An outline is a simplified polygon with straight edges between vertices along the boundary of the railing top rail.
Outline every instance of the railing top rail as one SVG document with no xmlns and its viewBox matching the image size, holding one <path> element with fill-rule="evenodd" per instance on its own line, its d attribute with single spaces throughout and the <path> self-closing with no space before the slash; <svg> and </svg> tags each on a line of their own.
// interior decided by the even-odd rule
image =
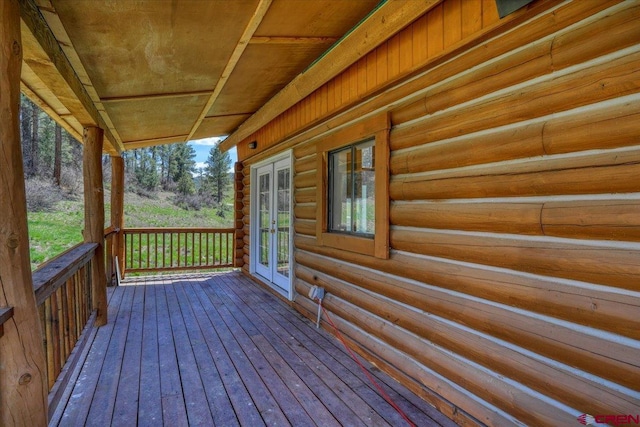
<svg viewBox="0 0 640 427">
<path fill-rule="evenodd" d="M 95 243 L 82 243 L 73 247 L 54 258 L 48 261 L 33 272 L 33 282 L 37 305 L 39 306 L 69 278 L 92 259 L 98 245 Z"/>
<path fill-rule="evenodd" d="M 187 232 L 198 233 L 212 232 L 227 233 L 231 233 L 235 232 L 235 228 L 217 228 L 195 227 L 139 227 L 135 228 L 127 228 L 123 229 L 124 234 L 139 233 L 183 233 Z"/>
<path fill-rule="evenodd" d="M 0 307 L 0 337 L 2 334 L 2 330 L 3 324 L 13 316 L 13 307 Z"/>
<path fill-rule="evenodd" d="M 120 228 L 115 227 L 113 226 L 109 226 L 109 227 L 104 229 L 104 238 L 106 238 L 113 234 L 120 232 Z"/>
</svg>

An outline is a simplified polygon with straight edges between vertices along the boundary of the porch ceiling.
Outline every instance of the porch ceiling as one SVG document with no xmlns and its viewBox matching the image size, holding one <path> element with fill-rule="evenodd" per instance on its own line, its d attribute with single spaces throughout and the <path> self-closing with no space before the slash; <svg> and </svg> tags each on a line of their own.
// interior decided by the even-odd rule
<svg viewBox="0 0 640 427">
<path fill-rule="evenodd" d="M 107 129 L 108 152 L 118 152 L 124 149 L 230 134 L 376 7 L 380 0 L 173 0 L 117 0 L 105 1 L 21 0 L 23 24 L 23 63 L 22 90 L 79 139 L 85 125 L 98 125 Z M 80 83 L 74 87 L 73 79 Z"/>
</svg>

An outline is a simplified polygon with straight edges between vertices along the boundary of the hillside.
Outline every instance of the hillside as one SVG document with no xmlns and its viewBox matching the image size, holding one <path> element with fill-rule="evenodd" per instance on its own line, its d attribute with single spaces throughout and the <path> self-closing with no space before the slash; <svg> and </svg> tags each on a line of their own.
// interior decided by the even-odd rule
<svg viewBox="0 0 640 427">
<path fill-rule="evenodd" d="M 178 208 L 170 199 L 176 195 L 170 192 L 162 192 L 156 193 L 156 198 L 147 198 L 128 191 L 125 195 L 125 227 L 207 227 L 224 228 L 233 226 L 233 208 L 230 199 L 225 201 L 226 207 L 223 219 L 217 215 L 217 208 L 203 208 L 197 211 Z M 33 270 L 40 264 L 82 241 L 82 235 L 84 211 L 83 201 L 81 197 L 77 200 L 64 200 L 56 203 L 53 211 L 47 212 L 28 212 L 28 219 L 31 253 L 31 264 Z M 110 204 L 106 203 L 105 208 L 106 212 L 105 217 L 108 226 L 110 211 Z M 105 201 L 110 200 L 110 193 L 106 190 Z"/>
</svg>

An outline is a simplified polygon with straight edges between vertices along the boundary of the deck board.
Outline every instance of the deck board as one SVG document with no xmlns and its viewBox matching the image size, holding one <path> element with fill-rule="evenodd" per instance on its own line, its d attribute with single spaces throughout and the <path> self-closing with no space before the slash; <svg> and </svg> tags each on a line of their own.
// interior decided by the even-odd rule
<svg viewBox="0 0 640 427">
<path fill-rule="evenodd" d="M 187 421 L 187 413 L 182 390 L 177 353 L 172 330 L 171 321 L 168 314 L 169 310 L 166 294 L 166 286 L 157 286 L 156 292 L 159 351 L 159 362 L 161 385 L 161 402 L 164 425 L 186 425 Z"/>
<path fill-rule="evenodd" d="M 112 425 L 125 425 L 129 420 L 137 418 L 137 414 L 139 403 L 139 395 L 141 375 L 141 360 L 144 307 L 145 291 L 141 288 L 136 288 L 134 293 L 128 330 L 126 339 L 122 364 L 117 390 L 112 421 Z"/>
<path fill-rule="evenodd" d="M 97 331 L 77 381 L 73 386 L 61 418 L 51 425 L 228 426 L 290 425 L 319 426 L 400 426 L 406 424 L 395 410 L 387 403 L 341 346 L 339 342 L 238 271 L 205 276 L 201 274 L 180 277 L 149 279 L 121 286 L 110 291 L 109 323 Z M 412 393 L 368 364 L 364 363 L 383 388 L 418 426 L 454 426 L 452 422 Z"/>
<path fill-rule="evenodd" d="M 144 324 L 141 348 L 141 363 L 140 372 L 138 409 L 137 420 L 139 426 L 147 427 L 152 427 L 161 424 L 162 416 L 162 407 L 157 402 L 161 401 L 161 388 L 159 362 L 159 349 L 158 326 L 156 296 L 156 286 L 149 286 L 142 288 L 145 292 L 144 314 L 143 319 Z"/>
</svg>

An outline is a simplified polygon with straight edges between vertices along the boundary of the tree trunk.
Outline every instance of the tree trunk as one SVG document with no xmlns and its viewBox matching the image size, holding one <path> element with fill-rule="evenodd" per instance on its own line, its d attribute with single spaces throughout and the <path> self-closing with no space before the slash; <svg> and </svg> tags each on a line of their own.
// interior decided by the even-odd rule
<svg viewBox="0 0 640 427">
<path fill-rule="evenodd" d="M 60 187 L 61 181 L 61 168 L 62 146 L 62 129 L 59 124 L 55 123 L 55 138 L 54 161 L 53 177 L 56 185 Z"/>
<path fill-rule="evenodd" d="M 30 261 L 24 174 L 21 150 L 19 117 L 20 101 L 20 82 L 22 55 L 19 8 L 17 0 L 1 0 L 0 6 L 0 306 L 14 307 L 14 317 L 3 325 L 4 334 L 0 339 L 0 426 L 47 426 L 47 401 L 46 368 L 40 321 L 33 288 Z"/>
<path fill-rule="evenodd" d="M 39 108 L 35 103 L 31 103 L 31 121 L 32 125 L 31 130 L 31 138 L 30 142 L 31 144 L 29 149 L 30 167 L 27 172 L 28 176 L 34 176 L 38 175 L 39 165 Z"/>
<path fill-rule="evenodd" d="M 33 169 L 30 149 L 31 151 L 31 133 L 32 135 L 31 126 L 31 102 L 24 96 L 20 109 L 20 115 L 22 143 L 22 149 L 24 169 L 27 176 L 31 175 L 30 171 Z"/>
</svg>

